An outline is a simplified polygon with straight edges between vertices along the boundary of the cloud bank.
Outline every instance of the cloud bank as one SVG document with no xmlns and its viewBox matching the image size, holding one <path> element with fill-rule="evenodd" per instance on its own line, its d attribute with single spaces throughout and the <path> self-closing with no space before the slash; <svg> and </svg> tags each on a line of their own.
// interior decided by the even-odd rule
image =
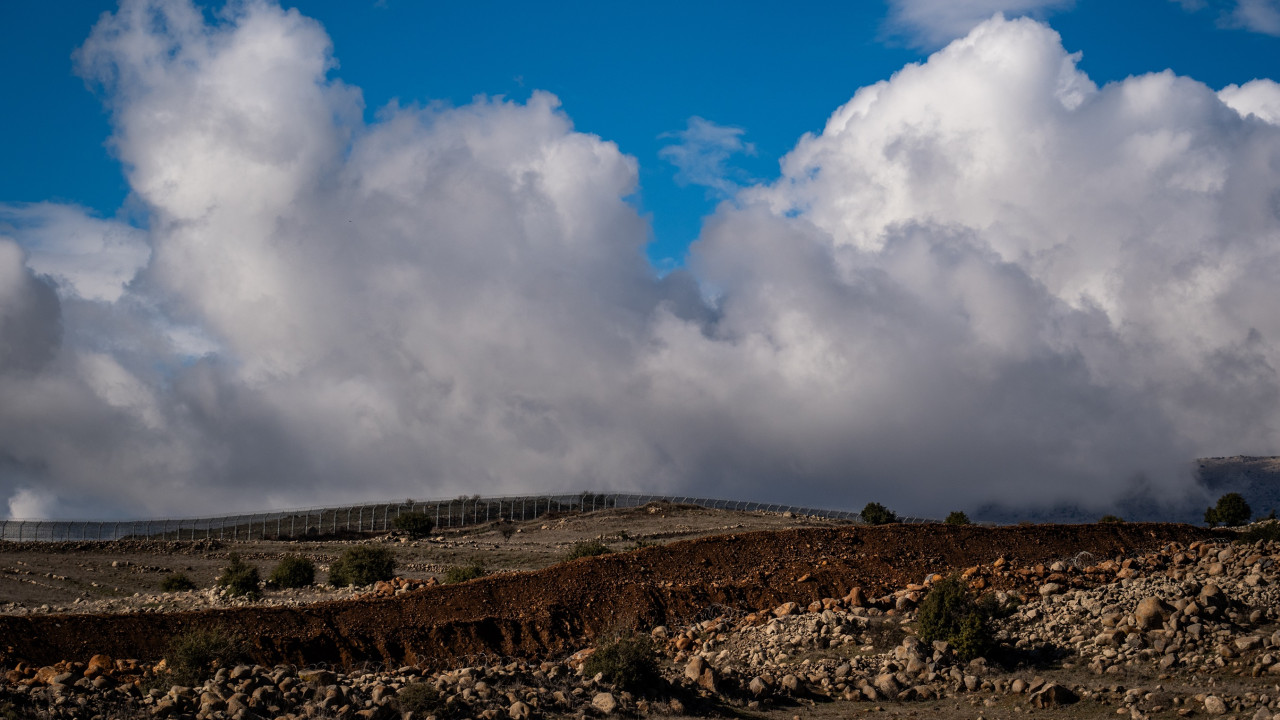
<svg viewBox="0 0 1280 720">
<path fill-rule="evenodd" d="M 385 107 L 366 125 L 359 91 L 336 80 L 330 41 L 318 23 L 266 3 L 244 4 L 212 24 L 187 3 L 132 1 L 100 22 L 77 56 L 83 74 L 97 84 L 113 116 L 113 142 L 149 227 L 143 232 L 63 206 L 9 209 L 41 220 L 9 223 L 0 242 L 0 490 L 13 514 L 92 515 L 186 514 L 398 497 L 607 488 L 694 493 L 856 508 L 873 499 L 909 513 L 1070 503 L 1098 509 L 1135 494 L 1172 506 L 1196 494 L 1187 463 L 1199 454 L 1270 453 L 1277 449 L 1280 238 L 1280 90 L 1268 80 L 1215 91 L 1167 72 L 1096 88 L 1052 30 L 1032 20 L 991 19 L 928 59 L 860 91 L 785 158 L 777 180 L 741 189 L 708 220 L 688 268 L 658 279 L 642 255 L 650 229 L 626 200 L 636 189 L 637 163 L 605 139 L 577 132 L 554 96 L 537 92 L 525 103 L 482 98 L 464 107 Z"/>
</svg>

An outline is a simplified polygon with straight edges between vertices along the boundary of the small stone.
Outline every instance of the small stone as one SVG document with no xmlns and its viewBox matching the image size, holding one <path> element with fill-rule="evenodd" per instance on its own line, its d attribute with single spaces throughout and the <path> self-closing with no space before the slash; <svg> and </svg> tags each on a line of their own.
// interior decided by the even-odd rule
<svg viewBox="0 0 1280 720">
<path fill-rule="evenodd" d="M 508 716 L 514 720 L 525 720 L 531 715 L 530 707 L 525 703 L 521 701 L 516 701 L 509 706 L 508 711 Z"/>
<path fill-rule="evenodd" d="M 1157 597 L 1145 597 L 1137 606 L 1134 611 L 1136 623 L 1140 629 L 1148 630 L 1160 628 L 1163 623 L 1175 609 Z"/>
<path fill-rule="evenodd" d="M 1255 636 L 1245 636 L 1237 638 L 1234 642 L 1235 649 L 1241 652 L 1247 652 L 1261 647 L 1262 643 L 1262 638 Z"/>
<path fill-rule="evenodd" d="M 1057 583 L 1046 583 L 1039 588 L 1039 594 L 1043 597 L 1047 597 L 1062 592 L 1062 586 Z"/>
<path fill-rule="evenodd" d="M 773 610 L 773 614 L 777 617 L 784 617 L 798 613 L 798 604 L 794 602 L 787 602 L 777 607 Z"/>
<path fill-rule="evenodd" d="M 1049 683 L 1033 694 L 1030 701 L 1038 707 L 1045 708 L 1071 704 L 1079 701 L 1079 696 L 1069 688 L 1055 683 Z"/>
<path fill-rule="evenodd" d="M 896 696 L 901 691 L 901 687 L 894 675 L 890 673 L 884 673 L 877 675 L 874 681 L 874 688 L 881 694 L 891 698 Z"/>
<path fill-rule="evenodd" d="M 612 714 L 617 708 L 618 704 L 612 693 L 605 692 L 596 694 L 593 698 L 591 703 L 594 708 L 605 715 Z"/>
<path fill-rule="evenodd" d="M 1222 715 L 1227 712 L 1227 708 L 1223 700 L 1216 696 L 1210 695 L 1205 698 L 1204 703 L 1204 707 L 1206 712 L 1211 715 Z"/>
</svg>

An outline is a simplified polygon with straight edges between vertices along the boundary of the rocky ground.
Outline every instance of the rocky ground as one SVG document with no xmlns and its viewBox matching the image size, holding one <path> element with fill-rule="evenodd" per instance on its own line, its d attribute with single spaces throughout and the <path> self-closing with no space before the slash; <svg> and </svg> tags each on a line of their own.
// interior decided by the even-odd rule
<svg viewBox="0 0 1280 720">
<path fill-rule="evenodd" d="M 516 523 L 505 538 L 496 523 L 439 530 L 429 539 L 412 539 L 396 533 L 363 538 L 323 538 L 301 541 L 177 541 L 129 540 L 114 542 L 0 542 L 0 615 L 73 613 L 171 612 L 237 606 L 240 602 L 218 591 L 214 582 L 234 551 L 266 575 L 284 555 L 302 555 L 318 565 L 320 584 L 304 590 L 267 590 L 259 605 L 294 606 L 353 597 L 353 590 L 326 585 L 328 565 L 351 546 L 370 543 L 395 548 L 400 575 L 423 584 L 441 579 L 451 566 L 480 562 L 492 573 L 534 570 L 557 564 L 576 541 L 598 540 L 617 550 L 735 532 L 833 526 L 847 523 L 769 513 L 720 511 L 685 505 L 655 504 L 648 507 L 557 515 Z M 185 573 L 201 590 L 169 594 L 160 590 L 161 580 L 173 573 Z"/>
<path fill-rule="evenodd" d="M 783 560 L 776 570 L 750 555 L 740 561 L 763 569 L 751 582 L 771 585 L 769 575 L 788 575 L 771 602 L 701 602 L 652 624 L 630 615 L 631 631 L 654 639 L 663 679 L 630 692 L 583 672 L 584 662 L 611 634 L 590 630 L 548 652 L 544 645 L 506 645 L 524 652 L 456 657 L 447 663 L 383 664 L 367 662 L 327 668 L 287 663 L 231 664 L 177 685 L 166 660 L 75 657 L 44 665 L 12 660 L 0 690 L 0 717 L 122 718 L 503 718 L 636 716 L 849 717 L 858 714 L 960 717 L 1189 717 L 1267 718 L 1280 713 L 1280 586 L 1275 585 L 1280 542 L 1238 543 L 1235 535 L 1168 526 L 1021 528 L 965 531 L 935 527 L 750 534 L 729 542 L 711 538 L 612 559 L 628 569 L 661 567 L 666 554 L 717 583 L 712 567 L 691 559 L 698 553 L 734 565 L 732 548 L 745 542 L 779 555 L 780 542 L 808 553 L 809 574 Z M 991 592 L 1006 610 L 995 626 L 999 648 L 966 662 L 946 643 L 918 639 L 918 605 L 941 575 L 955 573 L 976 592 Z M 842 558 L 841 550 L 865 572 L 839 571 L 857 583 L 834 595 L 820 573 Z M 608 558 L 594 558 L 543 571 L 563 583 L 569 571 L 609 578 Z M 449 588 L 429 588 L 396 596 L 397 586 L 382 587 L 397 606 L 421 597 L 447 604 Z M 877 571 L 872 561 L 896 543 L 904 555 Z M 494 580 L 465 584 L 492 593 Z M 53 616 L 38 622 L 68 623 L 73 616 Z M 508 577 L 509 586 L 540 573 Z"/>
</svg>

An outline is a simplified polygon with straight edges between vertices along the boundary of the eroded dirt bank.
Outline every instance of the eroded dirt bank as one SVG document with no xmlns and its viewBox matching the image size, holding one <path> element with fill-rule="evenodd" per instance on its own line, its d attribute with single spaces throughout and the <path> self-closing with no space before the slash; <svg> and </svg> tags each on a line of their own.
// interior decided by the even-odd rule
<svg viewBox="0 0 1280 720">
<path fill-rule="evenodd" d="M 1210 536 L 1212 532 L 1186 525 L 1156 524 L 991 527 L 895 526 L 758 532 L 721 536 L 576 561 L 533 572 L 493 576 L 461 585 L 430 588 L 396 598 L 366 598 L 301 607 L 245 608 L 167 614 L 0 616 L 0 663 L 26 662 L 43 665 L 69 659 L 86 660 L 95 653 L 153 661 L 163 655 L 171 637 L 194 628 L 217 627 L 246 637 L 258 662 L 296 664 L 378 662 L 440 668 L 474 655 L 536 658 L 575 649 L 587 638 L 634 623 L 641 627 L 688 620 L 713 604 L 750 610 L 843 595 L 858 585 L 872 598 L 920 581 L 929 572 L 945 573 L 1005 558 L 1018 567 L 1089 553 L 1099 559 L 1134 553 L 1175 541 L 1184 543 Z"/>
</svg>

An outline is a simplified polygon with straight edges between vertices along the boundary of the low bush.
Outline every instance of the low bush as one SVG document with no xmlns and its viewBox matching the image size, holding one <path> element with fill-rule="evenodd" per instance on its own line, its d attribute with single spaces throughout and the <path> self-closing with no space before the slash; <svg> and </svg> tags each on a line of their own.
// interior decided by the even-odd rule
<svg viewBox="0 0 1280 720">
<path fill-rule="evenodd" d="M 919 627 L 919 637 L 927 643 L 942 639 L 951 644 L 959 657 L 965 661 L 984 655 L 994 647 L 994 632 L 991 626 L 991 617 L 994 611 L 993 603 L 977 603 L 962 580 L 952 577 L 936 582 L 921 604 L 917 616 Z"/>
<path fill-rule="evenodd" d="M 231 553 L 229 563 L 217 580 L 217 585 L 226 588 L 227 594 L 234 597 L 256 597 L 261 595 L 259 573 L 257 568 L 242 561 L 238 553 Z"/>
<path fill-rule="evenodd" d="M 970 525 L 971 522 L 966 513 L 959 511 L 954 511 L 949 513 L 944 522 L 949 525 Z"/>
<path fill-rule="evenodd" d="M 634 692 L 654 688 L 660 678 L 657 659 L 657 651 L 650 637 L 642 634 L 617 638 L 603 644 L 584 662 L 583 673 L 587 678 L 602 672 L 604 680 L 630 692 Z"/>
<path fill-rule="evenodd" d="M 396 694 L 396 702 L 402 712 L 411 712 L 416 716 L 426 717 L 433 714 L 444 705 L 441 693 L 434 685 L 427 682 L 412 682 L 403 686 Z"/>
<path fill-rule="evenodd" d="M 329 583 L 339 587 L 352 585 L 363 586 L 394 578 L 395 557 L 390 549 L 368 545 L 359 545 L 347 549 L 339 559 L 331 563 L 329 571 Z"/>
<path fill-rule="evenodd" d="M 584 557 L 597 556 L 611 553 L 614 551 L 602 542 L 591 540 L 593 541 L 580 541 L 573 544 L 570 548 L 565 557 L 566 561 Z"/>
<path fill-rule="evenodd" d="M 454 566 L 447 569 L 444 580 L 444 584 L 454 584 L 468 581 L 482 577 L 487 574 L 484 564 L 477 560 L 466 565 Z"/>
<path fill-rule="evenodd" d="M 433 519 L 424 512 L 410 512 L 401 514 L 393 519 L 393 525 L 395 529 L 405 532 L 415 538 L 422 538 L 430 535 L 435 526 Z"/>
<path fill-rule="evenodd" d="M 498 524 L 497 529 L 499 533 L 505 540 L 509 541 L 512 536 L 516 533 L 517 527 L 515 523 L 509 520 L 504 520 Z"/>
<path fill-rule="evenodd" d="M 1118 516 L 1109 514 L 1103 516 L 1099 519 L 1099 523 L 1125 523 L 1124 519 Z"/>
<path fill-rule="evenodd" d="M 890 524 L 898 522 L 898 518 L 895 513 L 887 509 L 884 505 L 874 502 L 870 502 L 864 507 L 860 514 L 863 521 L 868 524 L 873 525 L 879 525 Z"/>
<path fill-rule="evenodd" d="M 1207 508 L 1203 520 L 1211 527 L 1221 524 L 1232 527 L 1247 524 L 1252 514 L 1252 510 L 1241 494 L 1232 492 L 1221 496 L 1214 507 Z"/>
<path fill-rule="evenodd" d="M 188 591 L 197 589 L 196 583 L 183 573 L 174 573 L 165 577 L 161 583 L 160 588 L 163 592 L 167 593 Z"/>
<path fill-rule="evenodd" d="M 166 681 L 172 685 L 193 686 L 200 684 L 214 669 L 234 666 L 247 658 L 239 638 L 216 629 L 190 630 L 174 637 L 165 656 L 168 672 Z"/>
<path fill-rule="evenodd" d="M 270 575 L 270 581 L 277 586 L 283 588 L 298 588 L 310 586 L 315 583 L 315 564 L 309 559 L 296 555 L 285 555 Z"/>
</svg>

